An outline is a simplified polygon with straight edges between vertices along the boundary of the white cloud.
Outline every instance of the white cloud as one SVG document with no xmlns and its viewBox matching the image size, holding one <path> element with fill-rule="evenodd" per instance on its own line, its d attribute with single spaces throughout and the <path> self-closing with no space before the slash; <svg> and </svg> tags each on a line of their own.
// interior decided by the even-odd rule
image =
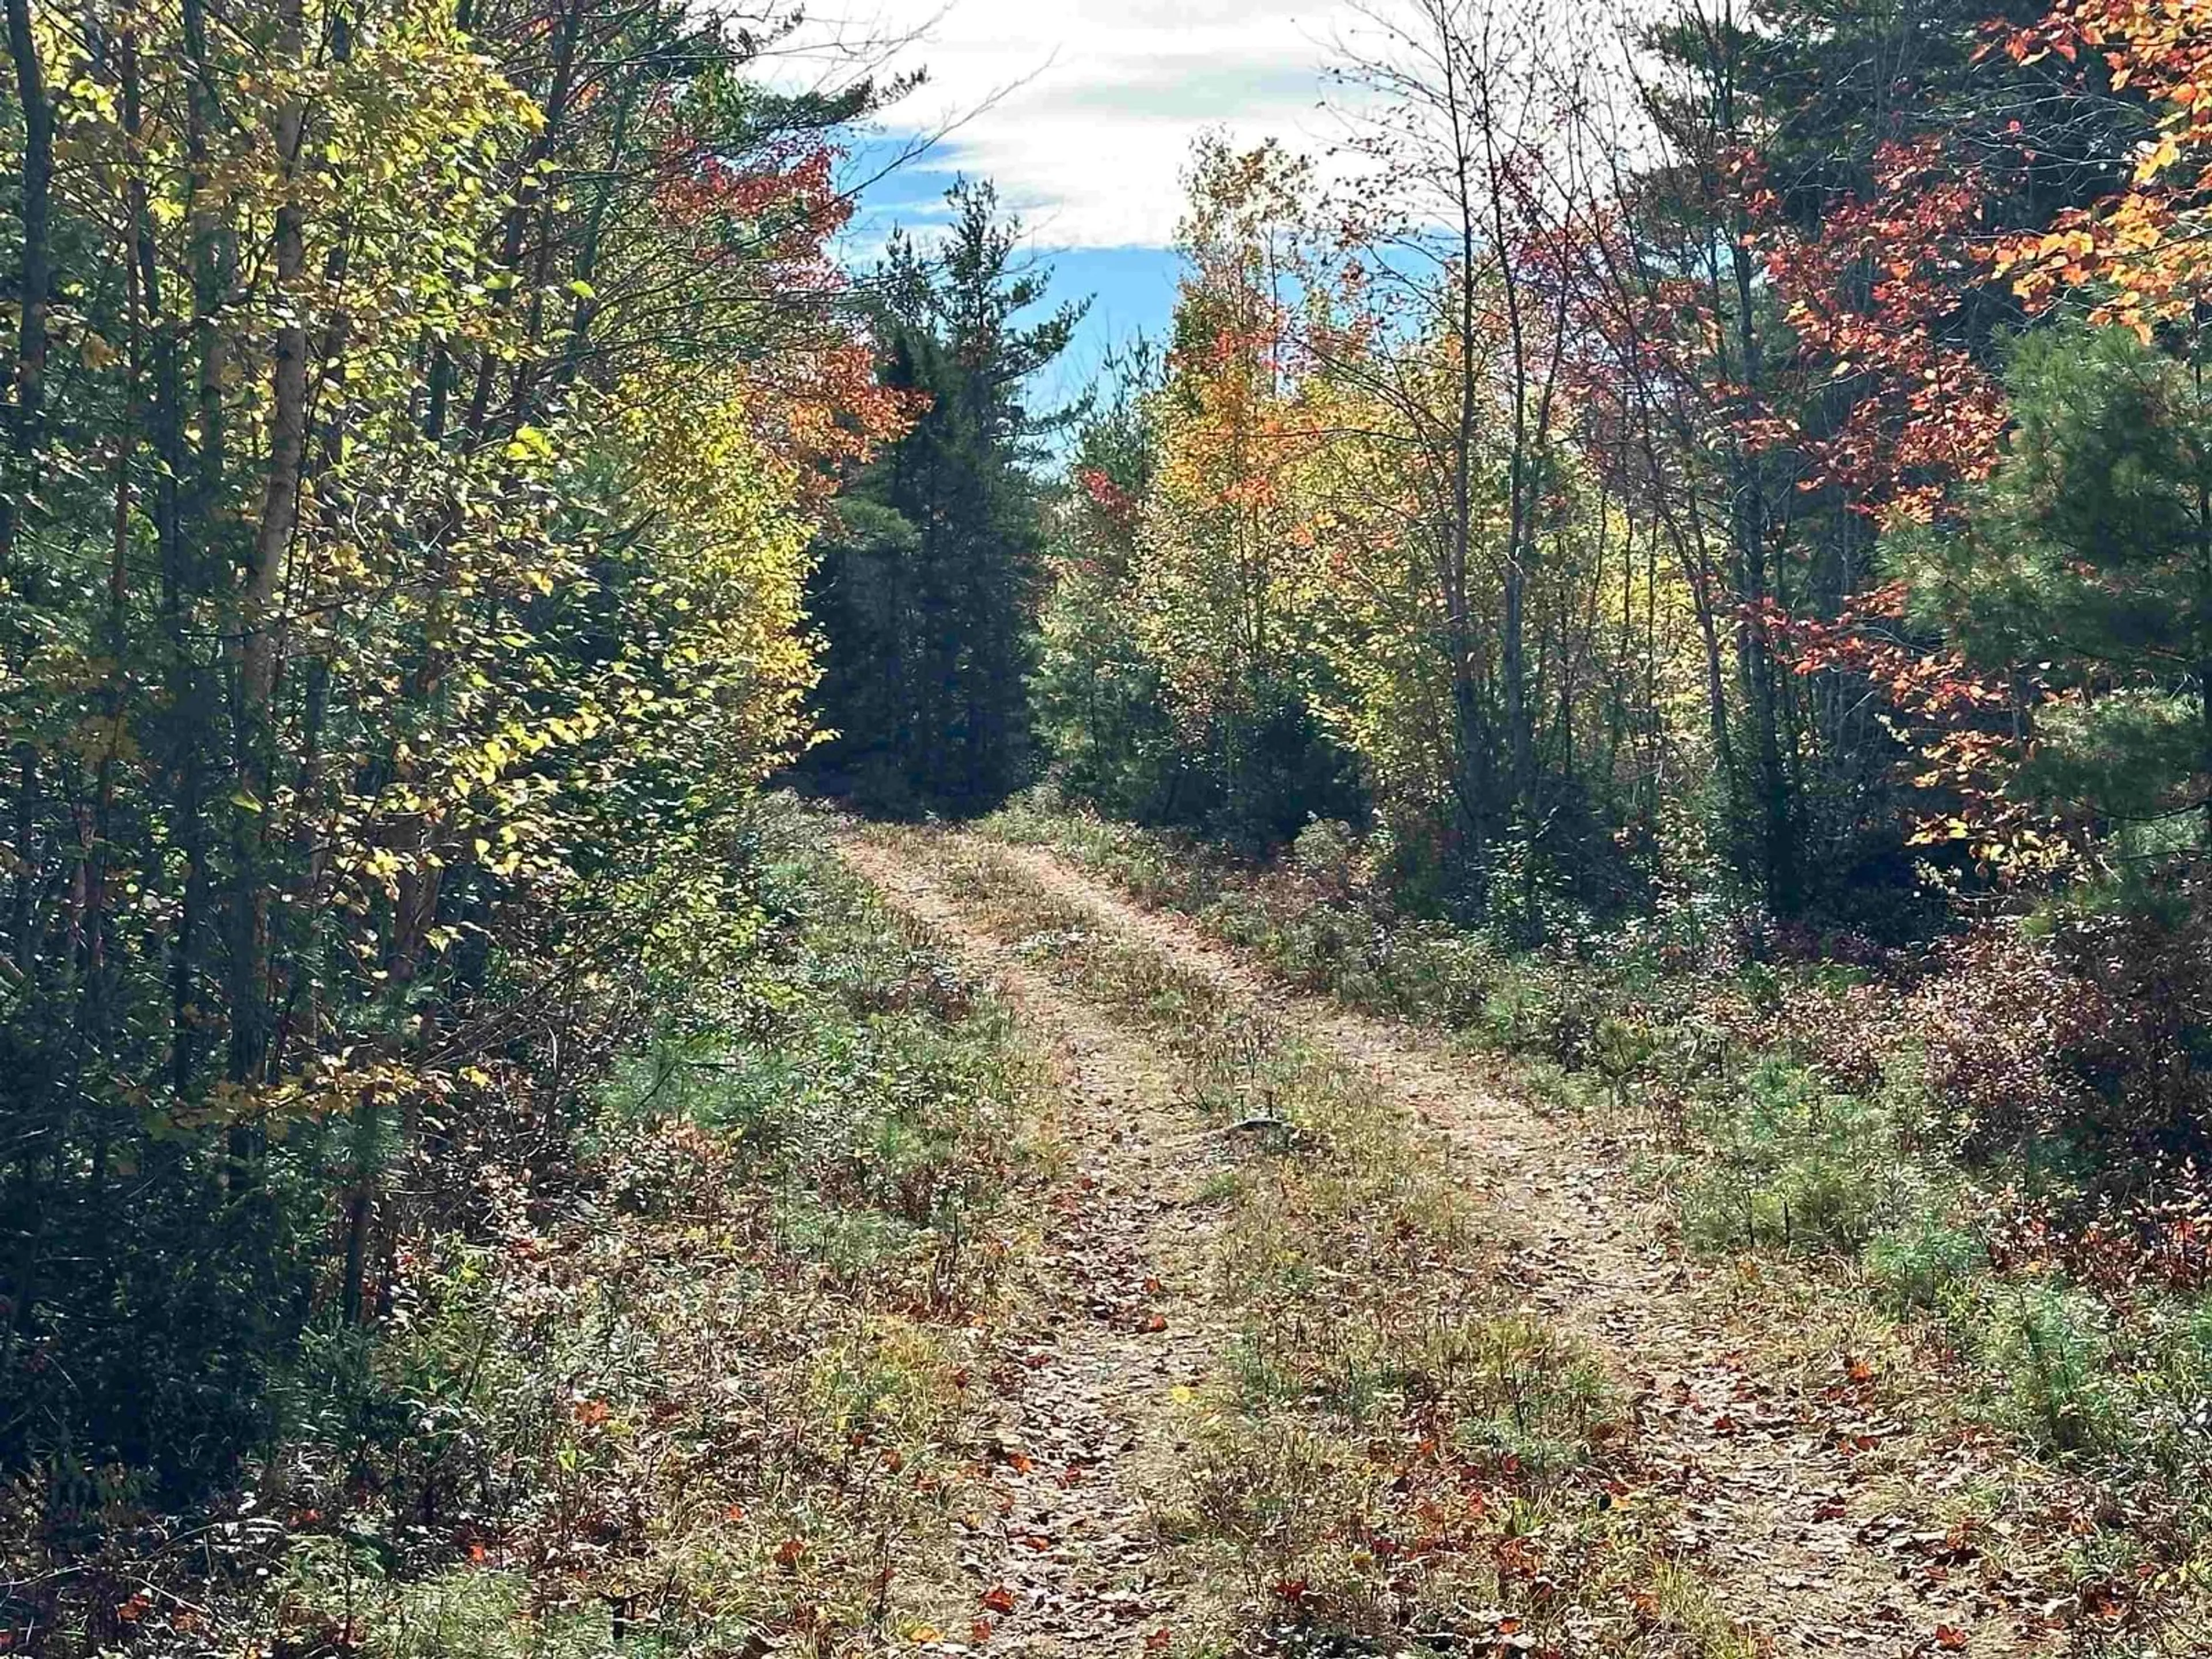
<svg viewBox="0 0 2212 1659">
<path fill-rule="evenodd" d="M 1316 149 L 1333 124 L 1317 109 L 1328 44 L 1348 15 L 1337 0 L 881 0 L 878 27 L 904 32 L 937 20 L 899 61 L 927 67 L 929 83 L 885 117 L 891 129 L 929 129 L 975 112 L 931 154 L 927 167 L 993 179 L 1007 204 L 1023 213 L 1036 243 L 1061 247 L 1161 246 L 1170 240 L 1181 208 L 1180 177 L 1195 137 L 1211 128 L 1247 143 L 1273 136 L 1294 149 Z"/>
</svg>

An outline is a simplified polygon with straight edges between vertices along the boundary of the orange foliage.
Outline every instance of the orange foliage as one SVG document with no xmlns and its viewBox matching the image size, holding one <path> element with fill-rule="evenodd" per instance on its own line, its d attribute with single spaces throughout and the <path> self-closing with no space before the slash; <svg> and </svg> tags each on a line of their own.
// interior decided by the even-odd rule
<svg viewBox="0 0 2212 1659">
<path fill-rule="evenodd" d="M 1878 152 L 1874 191 L 1832 209 L 1815 240 L 1785 232 L 1769 237 L 1769 272 L 1789 301 L 1788 317 L 1803 356 L 1854 398 L 1850 412 L 1833 435 L 1815 438 L 1790 424 L 1782 434 L 1812 462 L 1807 489 L 1832 484 L 1849 491 L 1855 507 L 1884 518 L 1927 521 L 1940 514 L 1954 483 L 1985 476 L 1994 464 L 2008 416 L 2002 387 L 1952 328 L 1966 295 L 1986 276 L 1982 257 L 1971 243 L 1990 186 L 1979 164 L 1959 162 L 1936 138 L 1887 144 Z"/>
<path fill-rule="evenodd" d="M 2111 287 L 2091 312 L 2092 321 L 2127 325 L 2148 342 L 2157 325 L 2192 317 L 2212 298 L 2212 0 L 2067 0 L 2039 24 L 2004 36 L 2002 46 L 2014 60 L 2027 64 L 2051 53 L 2077 63 L 2102 59 L 2110 91 L 2139 95 L 2155 112 L 2155 126 L 2141 149 L 2130 186 L 2092 208 L 2066 212 L 2043 234 L 2014 239 L 1998 251 L 1996 267 L 2011 274 L 2016 292 L 2032 306 L 2047 306 L 2069 290 L 2091 283 Z"/>
</svg>

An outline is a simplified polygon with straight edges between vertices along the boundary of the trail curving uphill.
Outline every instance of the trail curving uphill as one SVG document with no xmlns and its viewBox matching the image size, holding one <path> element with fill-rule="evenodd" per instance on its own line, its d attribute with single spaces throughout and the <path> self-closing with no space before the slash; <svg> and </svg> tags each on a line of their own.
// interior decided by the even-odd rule
<svg viewBox="0 0 2212 1659">
<path fill-rule="evenodd" d="M 2057 1645 L 2020 1613 L 2014 1585 L 1939 1521 L 1944 1494 L 1916 1485 L 1915 1425 L 1887 1417 L 1875 1390 L 1856 1386 L 1839 1346 L 1834 1384 L 1814 1389 L 1769 1374 L 1728 1328 L 1707 1273 L 1663 1244 L 1620 1175 L 1574 1130 L 1514 1100 L 1439 1037 L 1291 991 L 1182 918 L 1146 909 L 1049 851 L 946 830 L 932 845 L 987 851 L 1055 899 L 1278 1016 L 1372 1079 L 1441 1140 L 1456 1176 L 1483 1198 L 1512 1247 L 1510 1270 L 1528 1307 L 1592 1343 L 1631 1397 L 1650 1463 L 1665 1470 L 1683 1522 L 1675 1540 L 1729 1613 L 1773 1654 L 2035 1654 Z M 1174 1120 L 1170 1071 L 1146 1044 L 1034 969 L 962 911 L 916 854 L 860 840 L 848 853 L 862 874 L 997 976 L 1018 1009 L 1053 1037 L 1067 1060 L 1072 1126 L 1116 1230 L 1169 1287 L 1172 1367 L 1204 1368 L 1203 1298 L 1191 1276 L 1202 1237 L 1133 1214 L 1133 1193 L 1190 1191 L 1193 1140 Z M 1081 1360 L 1097 1391 L 1085 1410 L 1133 1424 L 1128 1453 L 1101 1474 L 1121 1513 L 1142 1499 L 1142 1471 L 1172 1431 L 1140 1406 L 1168 1386 L 1143 1349 L 1098 1333 Z M 1136 1391 L 1117 1408 L 1106 1397 L 1118 1386 Z"/>
</svg>

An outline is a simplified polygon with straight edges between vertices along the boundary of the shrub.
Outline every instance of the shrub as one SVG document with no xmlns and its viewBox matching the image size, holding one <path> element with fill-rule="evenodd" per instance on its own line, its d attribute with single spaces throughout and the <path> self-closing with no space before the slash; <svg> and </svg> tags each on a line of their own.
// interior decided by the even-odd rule
<svg viewBox="0 0 2212 1659">
<path fill-rule="evenodd" d="M 1291 844 L 1289 863 L 1294 870 L 1333 898 L 1342 901 L 1349 898 L 1360 876 L 1363 860 L 1358 837 L 1351 824 L 1340 819 L 1316 819 L 1297 833 Z"/>
<path fill-rule="evenodd" d="M 1929 1091 L 1960 1125 L 1970 1149 L 1984 1157 L 2053 1133 L 2092 1115 L 2094 1095 L 2070 1061 L 2105 1014 L 2087 987 L 2068 973 L 2050 945 L 2012 928 L 1980 929 L 1944 950 L 1911 1001 L 1908 1018 L 1922 1035 L 1926 1054 L 1925 1079 Z"/>
<path fill-rule="evenodd" d="M 2068 1061 L 2098 1099 L 2101 1110 L 2095 1126 L 2099 1139 L 2139 1156 L 2172 1153 L 2201 1157 L 2212 1153 L 2212 907 L 2184 902 L 2161 906 L 2132 905 L 2087 914 L 2054 931 L 2052 945 L 2070 975 L 2086 987 L 2097 1020 L 2077 1036 Z"/>
<path fill-rule="evenodd" d="M 1946 950 L 1913 999 L 1910 1017 L 1926 1031 L 1929 1086 L 1962 1117 L 1972 1150 L 1984 1156 L 2052 1138 L 2075 1142 L 2124 1181 L 2160 1158 L 2212 1153 L 2212 922 L 2134 909 L 2058 917 L 2035 932 L 1998 927 L 1982 927 Z"/>
<path fill-rule="evenodd" d="M 1796 1062 L 1769 1054 L 1707 1099 L 1697 1120 L 1710 1148 L 1706 1170 L 1685 1199 L 1685 1230 L 1693 1242 L 1711 1249 L 1736 1246 L 1856 1249 L 1919 1198 L 1923 1177 L 1899 1157 L 1882 1113 L 1863 1097 L 1832 1091 L 1817 1073 Z"/>
<path fill-rule="evenodd" d="M 2106 1381 L 2113 1357 L 2106 1317 L 2091 1298 L 2077 1291 L 2048 1283 L 2019 1285 L 2004 1297 L 2005 1312 L 1995 1332 L 1995 1358 L 2008 1382 L 2010 1409 L 2020 1425 L 2050 1449 L 2070 1453 L 2114 1440 L 2120 1421 L 2114 1388 Z"/>
<path fill-rule="evenodd" d="M 1605 1008 L 1600 998 L 1570 984 L 1571 968 L 1534 957 L 1504 960 L 1485 1000 L 1477 1029 L 1483 1040 L 1513 1054 L 1545 1059 L 1565 1066 L 1579 1067 L 1586 1063 Z"/>
<path fill-rule="evenodd" d="M 1905 1310 L 1935 1310 L 1948 1305 L 1964 1285 L 1989 1267 L 1987 1253 L 1980 1240 L 1931 1209 L 1923 1211 L 1869 1239 L 1863 1258 L 1870 1282 L 1898 1308 Z"/>
</svg>

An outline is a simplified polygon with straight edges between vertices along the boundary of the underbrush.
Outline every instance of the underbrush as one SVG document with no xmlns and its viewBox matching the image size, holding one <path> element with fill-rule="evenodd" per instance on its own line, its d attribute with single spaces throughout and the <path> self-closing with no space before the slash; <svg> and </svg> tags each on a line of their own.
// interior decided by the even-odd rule
<svg viewBox="0 0 2212 1659">
<path fill-rule="evenodd" d="M 747 867 L 712 878 L 647 963 L 657 1023 L 608 1066 L 550 1162 L 483 1162 L 470 1224 L 416 1237 L 401 1255 L 385 1316 L 359 1328 L 322 1316 L 282 1385 L 283 1435 L 222 1504 L 192 1517 L 149 1514 L 118 1489 L 76 1540 L 40 1532 L 52 1496 L 23 1482 L 4 1496 L 13 1647 L 47 1653 L 357 1653 L 385 1658 L 872 1651 L 963 1607 L 950 1537 L 970 1480 L 969 1365 L 1030 1224 L 1024 1208 L 1049 1152 L 1031 1129 L 1032 1072 L 1003 1009 L 878 905 L 822 848 L 824 825 L 768 817 Z"/>
<path fill-rule="evenodd" d="M 1649 1494 L 1635 1413 L 1583 1341 L 1510 1304 L 1486 1217 L 1401 1110 L 1358 1073 L 1221 986 L 1045 891 L 1001 854 L 946 843 L 932 848 L 931 864 L 970 911 L 1064 983 L 1159 1040 L 1185 1066 L 1194 1103 L 1224 1151 L 1216 1285 L 1236 1334 L 1218 1376 L 1185 1400 L 1194 1447 L 1169 1523 L 1199 1559 L 1242 1586 L 1237 1650 L 1324 1654 L 1519 1650 L 1676 1656 L 1749 1654 L 1751 1648 L 1670 1549 L 1667 1505 Z"/>
<path fill-rule="evenodd" d="M 2061 1524 L 2085 1540 L 2074 1553 L 2074 1607 L 2087 1638 L 2124 1644 L 2153 1609 L 2200 1619 L 2212 1565 L 2212 1183 L 2185 1154 L 2202 1127 L 2205 973 L 2187 927 L 2121 949 L 2113 920 L 2074 915 L 2017 933 L 1976 932 L 1920 965 L 1843 961 L 1834 953 L 1756 962 L 1691 945 L 1663 919 L 1547 953 L 1518 951 L 1479 932 L 1397 915 L 1335 860 L 1304 856 L 1261 870 L 1158 834 L 1017 803 L 986 826 L 1004 838 L 1051 846 L 1145 902 L 1181 910 L 1296 987 L 1444 1030 L 1471 1047 L 1510 1058 L 1528 1091 L 1607 1141 L 1652 1189 L 1669 1195 L 1686 1244 L 1705 1254 L 1785 1255 L 1832 1300 L 1900 1322 L 1942 1369 L 1948 1409 L 1999 1429 L 2093 1494 Z"/>
</svg>

